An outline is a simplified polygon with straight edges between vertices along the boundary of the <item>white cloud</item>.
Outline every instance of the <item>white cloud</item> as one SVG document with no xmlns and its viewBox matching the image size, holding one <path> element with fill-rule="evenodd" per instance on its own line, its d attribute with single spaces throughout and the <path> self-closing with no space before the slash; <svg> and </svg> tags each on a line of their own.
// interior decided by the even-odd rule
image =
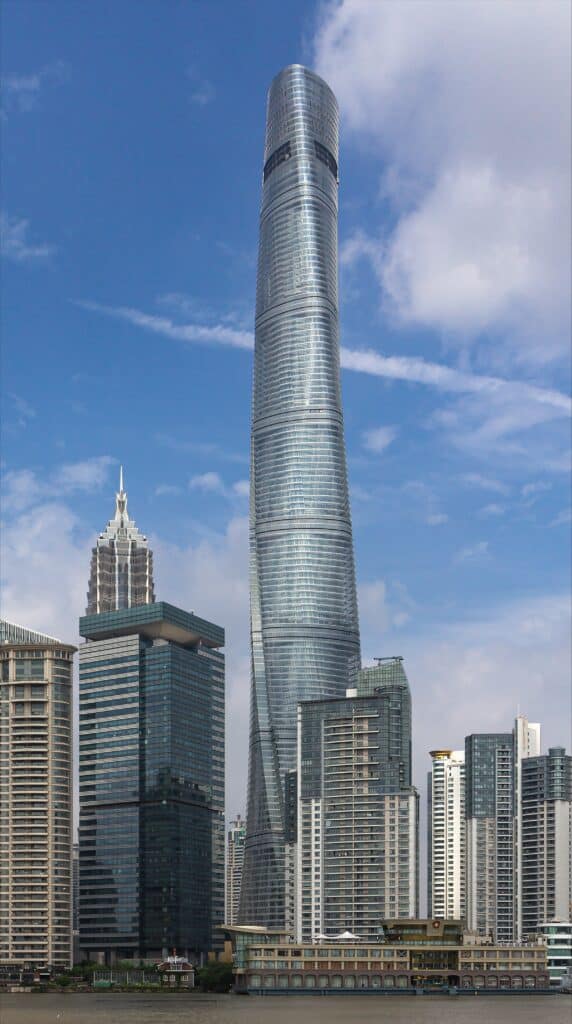
<svg viewBox="0 0 572 1024">
<path fill-rule="evenodd" d="M 480 564 L 489 559 L 489 541 L 483 540 L 464 547 L 457 552 L 454 558 L 455 564 L 469 563 L 476 564 Z"/>
<path fill-rule="evenodd" d="M 63 82 L 68 77 L 69 67 L 63 61 L 57 61 L 34 72 L 26 74 L 10 72 L 3 74 L 0 79 L 3 101 L 3 113 L 5 117 L 8 112 L 30 112 L 38 107 L 40 95 L 43 87 L 50 82 L 56 84 Z"/>
<path fill-rule="evenodd" d="M 396 439 L 398 432 L 398 428 L 394 426 L 381 426 L 383 427 L 369 429 L 362 434 L 362 442 L 366 450 L 376 453 L 381 453 Z"/>
<path fill-rule="evenodd" d="M 572 508 L 568 508 L 563 510 L 550 522 L 550 526 L 553 527 L 563 525 L 569 525 L 572 521 Z"/>
<path fill-rule="evenodd" d="M 0 218 L 0 246 L 3 257 L 14 262 L 31 264 L 40 262 L 44 262 L 50 258 L 56 250 L 54 245 L 43 243 L 34 243 L 29 240 L 29 220 L 21 219 L 2 214 Z"/>
<path fill-rule="evenodd" d="M 106 482 L 110 466 L 116 463 L 115 459 L 108 455 L 92 457 L 79 462 L 62 464 L 45 480 L 40 479 L 36 472 L 28 469 L 7 471 L 4 476 L 3 485 L 3 506 L 8 511 L 19 511 L 38 501 L 54 498 L 60 498 L 75 492 L 97 490 Z"/>
<path fill-rule="evenodd" d="M 555 473 L 566 472 L 570 466 L 566 448 L 569 439 L 567 422 L 572 409 L 569 395 L 550 387 L 542 387 L 526 381 L 470 372 L 408 356 L 385 356 L 376 351 L 341 348 L 341 364 L 343 368 L 385 379 L 429 386 L 438 392 L 459 397 L 434 413 L 429 425 L 440 428 L 449 444 L 480 460 L 509 460 L 521 471 L 529 472 L 533 468 Z M 178 324 L 169 318 L 126 307 L 110 307 L 88 302 L 80 302 L 83 308 L 126 321 L 145 330 L 173 339 L 191 343 L 216 344 L 250 351 L 254 343 L 252 332 L 223 323 L 194 323 Z M 175 441 L 188 447 L 195 443 Z"/>
<path fill-rule="evenodd" d="M 502 482 L 475 472 L 464 474 L 461 478 L 462 481 L 470 486 L 495 492 L 504 495 L 508 494 L 509 490 L 508 486 Z"/>
<path fill-rule="evenodd" d="M 506 511 L 506 507 L 497 503 L 491 503 L 480 508 L 477 513 L 481 518 L 498 517 L 503 516 Z"/>
<path fill-rule="evenodd" d="M 551 484 L 543 481 L 536 481 L 534 482 L 530 482 L 522 486 L 521 493 L 524 499 L 551 489 Z"/>
<path fill-rule="evenodd" d="M 341 348 L 341 364 L 343 368 L 387 379 L 427 385 L 445 393 L 476 394 L 488 398 L 494 394 L 502 401 L 512 398 L 516 402 L 546 406 L 554 417 L 570 417 L 572 403 L 568 395 L 552 388 L 537 386 L 524 381 L 462 371 L 445 365 L 430 362 L 418 357 L 384 356 L 375 350 Z M 128 307 L 112 307 L 85 301 L 74 303 L 82 308 L 119 319 L 166 337 L 193 343 L 220 344 L 249 350 L 254 347 L 254 337 L 252 332 L 230 328 L 223 324 L 203 324 L 197 323 L 175 324 L 171 319 L 150 314 Z"/>
<path fill-rule="evenodd" d="M 570 6 L 564 3 L 486 4 L 474 0 L 452 3 L 447 0 L 372 3 L 367 0 L 343 0 L 324 5 L 315 39 L 315 64 L 339 97 L 343 125 L 366 150 L 370 164 L 372 150 L 378 155 L 383 194 L 394 203 L 395 230 L 385 239 L 360 232 L 346 243 L 348 259 L 371 258 L 385 301 L 401 321 L 416 321 L 443 331 L 463 344 L 473 343 L 478 332 L 493 329 L 504 337 L 489 349 L 489 358 L 503 365 L 506 359 L 537 365 L 568 356 L 569 284 L 569 184 Z"/>
<path fill-rule="evenodd" d="M 177 324 L 170 318 L 151 315 L 130 307 L 112 307 L 85 301 L 77 301 L 75 304 L 85 309 L 107 315 L 172 339 L 187 342 L 200 342 L 210 344 L 220 344 L 243 349 L 251 349 L 254 343 L 252 332 L 240 329 L 231 328 L 225 324 Z"/>
<path fill-rule="evenodd" d="M 222 496 L 230 500 L 237 499 L 242 499 L 249 496 L 250 490 L 249 480 L 245 479 L 241 479 L 228 486 L 220 475 L 212 470 L 203 474 L 199 474 L 192 477 L 189 482 L 189 488 L 193 490 L 198 490 L 204 493 L 217 494 Z"/>
<path fill-rule="evenodd" d="M 189 481 L 189 488 L 212 493 L 223 493 L 225 489 L 222 479 L 218 473 L 210 471 L 203 474 L 193 476 Z"/>
<path fill-rule="evenodd" d="M 436 513 L 431 513 L 427 516 L 426 523 L 429 525 L 434 526 L 441 525 L 448 522 L 449 518 L 447 514 L 442 512 L 438 512 Z"/>
</svg>

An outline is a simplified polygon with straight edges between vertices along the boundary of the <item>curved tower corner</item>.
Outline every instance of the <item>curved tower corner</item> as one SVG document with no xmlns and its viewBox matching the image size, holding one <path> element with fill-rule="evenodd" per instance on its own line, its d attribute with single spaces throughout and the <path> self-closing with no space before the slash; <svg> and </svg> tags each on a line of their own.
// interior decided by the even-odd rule
<svg viewBox="0 0 572 1024">
<path fill-rule="evenodd" d="M 316 74 L 297 64 L 285 68 L 272 82 L 268 95 L 257 282 L 251 465 L 251 628 L 252 676 L 247 828 L 240 911 L 240 921 L 282 928 L 285 920 L 284 784 L 286 772 L 296 767 L 296 721 L 298 700 L 342 696 L 354 682 L 361 658 L 340 387 L 337 264 L 338 151 L 338 106 L 331 89 Z"/>
</svg>

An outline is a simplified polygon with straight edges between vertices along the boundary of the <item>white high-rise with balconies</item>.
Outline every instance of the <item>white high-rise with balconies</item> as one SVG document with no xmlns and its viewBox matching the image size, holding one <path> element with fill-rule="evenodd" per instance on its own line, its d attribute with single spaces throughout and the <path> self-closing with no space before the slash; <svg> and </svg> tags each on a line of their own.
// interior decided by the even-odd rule
<svg viewBox="0 0 572 1024">
<path fill-rule="evenodd" d="M 18 966 L 26 964 L 40 967 L 49 965 L 61 971 L 72 965 L 72 665 L 75 648 L 51 637 L 5 621 L 0 621 L 0 964 Z"/>
<path fill-rule="evenodd" d="M 466 910 L 465 887 L 466 857 L 465 828 L 465 755 L 463 750 L 434 750 L 429 753 L 433 761 L 428 780 L 428 913 L 435 918 L 465 918 Z"/>
</svg>

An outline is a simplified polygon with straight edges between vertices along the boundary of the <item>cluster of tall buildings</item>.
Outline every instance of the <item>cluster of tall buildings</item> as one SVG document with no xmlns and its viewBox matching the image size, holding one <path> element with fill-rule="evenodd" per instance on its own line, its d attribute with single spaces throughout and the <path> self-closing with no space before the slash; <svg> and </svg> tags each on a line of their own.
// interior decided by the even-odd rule
<svg viewBox="0 0 572 1024">
<path fill-rule="evenodd" d="M 572 758 L 560 747 L 551 748 L 545 756 L 540 754 L 540 725 L 518 715 L 512 733 L 474 734 L 467 737 L 464 750 L 432 750 L 432 767 L 428 777 L 428 911 L 435 917 L 462 917 L 470 930 L 482 935 L 492 935 L 496 941 L 517 941 L 536 932 L 542 922 L 570 920 L 570 850 L 572 783 Z"/>
<path fill-rule="evenodd" d="M 302 943 L 348 934 L 375 942 L 386 919 L 419 917 L 419 795 L 412 782 L 411 695 L 402 657 L 381 658 L 362 668 L 340 384 L 337 277 L 338 107 L 331 90 L 317 75 L 295 64 L 276 76 L 268 97 L 257 288 L 251 476 L 251 717 L 246 825 L 239 817 L 230 825 L 225 869 L 224 790 L 225 669 L 223 628 L 155 597 L 152 550 L 130 517 L 121 473 L 114 515 L 93 548 L 85 614 L 79 624 L 79 842 L 72 868 L 72 663 L 75 647 L 5 622 L 0 635 L 0 964 L 22 961 L 66 967 L 72 960 L 72 924 L 80 959 L 112 964 L 120 960 L 159 960 L 173 950 L 195 961 L 216 947 L 223 919 L 290 932 Z M 433 750 L 428 803 L 429 912 L 436 918 L 465 918 L 471 930 L 513 942 L 552 918 L 570 916 L 570 845 L 571 759 L 558 747 L 541 756 L 539 727 L 519 717 L 512 733 L 468 736 L 464 751 Z"/>
<path fill-rule="evenodd" d="M 3 621 L 0 633 L 0 765 L 0 964 L 27 963 L 65 968 L 76 958 L 109 965 L 123 959 L 158 961 L 172 951 L 199 960 L 218 944 L 217 927 L 224 918 L 225 677 L 223 628 L 170 604 L 155 600 L 152 555 L 147 540 L 129 517 L 122 475 L 114 515 L 92 551 L 86 614 L 80 619 L 79 680 L 79 843 L 72 851 L 72 661 L 76 648 Z"/>
</svg>

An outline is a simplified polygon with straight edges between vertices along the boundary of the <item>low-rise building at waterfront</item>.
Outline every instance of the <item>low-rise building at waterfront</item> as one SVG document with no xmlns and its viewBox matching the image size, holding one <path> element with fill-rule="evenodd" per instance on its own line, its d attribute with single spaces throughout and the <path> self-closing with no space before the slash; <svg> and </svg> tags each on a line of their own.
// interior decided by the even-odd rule
<svg viewBox="0 0 572 1024">
<path fill-rule="evenodd" d="M 550 977 L 550 984 L 556 987 L 564 986 L 572 988 L 572 922 L 551 920 L 545 923 L 540 923 L 538 927 L 538 933 L 545 939 L 547 951 L 547 964 Z"/>
<path fill-rule="evenodd" d="M 224 931 L 233 941 L 236 992 L 258 993 L 305 991 L 339 992 L 343 991 L 393 993 L 446 988 L 461 991 L 548 991 L 549 985 L 545 945 L 540 942 L 496 945 L 472 933 L 463 932 L 462 921 L 430 919 L 392 919 L 380 923 L 383 941 L 371 943 L 349 934 L 336 935 L 313 943 L 297 943 L 290 934 L 254 926 L 225 926 Z"/>
</svg>

